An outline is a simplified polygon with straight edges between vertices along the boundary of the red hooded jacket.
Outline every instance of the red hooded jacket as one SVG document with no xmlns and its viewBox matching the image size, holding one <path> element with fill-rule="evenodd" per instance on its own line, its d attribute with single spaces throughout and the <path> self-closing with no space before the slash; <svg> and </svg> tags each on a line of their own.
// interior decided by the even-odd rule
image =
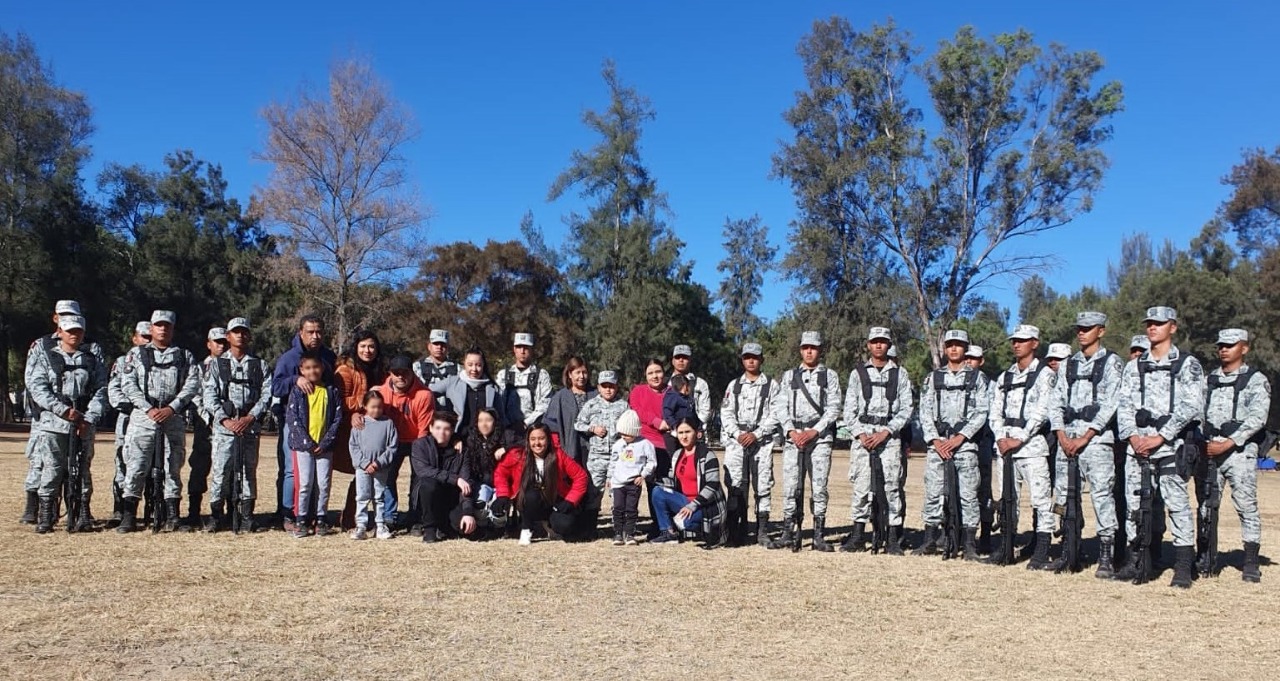
<svg viewBox="0 0 1280 681">
<path fill-rule="evenodd" d="M 557 488 L 557 498 L 568 502 L 577 507 L 586 494 L 588 485 L 588 475 L 583 467 L 557 447 L 554 447 L 556 462 L 560 478 Z M 526 457 L 524 447 L 515 447 L 508 450 L 499 463 L 494 474 L 494 486 L 497 496 L 513 499 L 518 495 Z"/>
</svg>

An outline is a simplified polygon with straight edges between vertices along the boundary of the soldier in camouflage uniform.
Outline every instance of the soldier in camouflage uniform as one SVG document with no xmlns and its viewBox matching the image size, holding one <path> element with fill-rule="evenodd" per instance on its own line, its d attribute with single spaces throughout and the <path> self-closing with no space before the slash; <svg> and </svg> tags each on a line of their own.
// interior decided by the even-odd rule
<svg viewBox="0 0 1280 681">
<path fill-rule="evenodd" d="M 117 412 L 114 442 L 113 511 L 112 521 L 117 524 L 121 521 L 123 510 L 123 490 L 125 474 L 126 436 L 132 405 L 124 396 L 121 386 L 121 377 L 131 357 L 127 353 L 117 358 L 111 367 L 107 390 L 107 397 L 110 407 Z M 131 340 L 132 347 L 139 347 L 150 342 L 150 321 L 141 321 L 136 324 Z"/>
<path fill-rule="evenodd" d="M 252 336 L 249 321 L 241 316 L 229 321 L 226 328 L 228 350 L 213 359 L 205 372 L 202 390 L 203 403 L 212 423 L 212 485 L 210 491 L 210 516 L 204 527 L 206 531 L 213 532 L 225 526 L 224 503 L 239 504 L 240 526 L 229 528 L 238 533 L 253 531 L 253 518 L 257 489 L 256 473 L 259 455 L 259 422 L 271 403 L 271 369 L 264 360 L 251 354 Z M 243 470 L 242 483 L 239 489 L 233 489 L 236 472 L 234 468 L 237 449 Z"/>
<path fill-rule="evenodd" d="M 493 378 L 505 400 L 505 412 L 510 420 L 506 425 L 527 428 L 541 421 L 549 405 L 552 389 L 549 374 L 534 363 L 532 357 L 534 341 L 533 335 L 528 333 L 515 333 L 513 342 L 514 364 Z"/>
<path fill-rule="evenodd" d="M 827 485 L 830 468 L 835 426 L 840 414 L 841 396 L 838 375 L 820 362 L 822 347 L 821 333 L 807 330 L 801 337 L 801 366 L 785 371 L 780 381 L 780 390 L 773 404 L 774 418 L 779 422 L 784 438 L 783 458 L 784 532 L 779 539 L 769 544 L 770 549 L 788 548 L 797 540 L 802 525 L 804 477 L 807 472 L 811 482 L 811 507 L 814 519 L 812 549 L 818 551 L 833 551 L 834 547 L 825 540 L 824 533 L 828 496 Z"/>
<path fill-rule="evenodd" d="M 573 425 L 574 429 L 587 438 L 588 450 L 586 466 L 589 477 L 592 507 L 598 511 L 608 484 L 607 476 L 611 455 L 611 447 L 618 436 L 616 425 L 619 417 L 630 408 L 627 401 L 619 395 L 617 375 L 615 371 L 600 371 L 598 377 L 596 395 L 587 400 L 580 409 Z"/>
<path fill-rule="evenodd" d="M 1016 481 L 1013 487 L 1016 497 L 1019 493 L 1018 481 L 1026 482 L 1035 514 L 1035 545 L 1028 569 L 1040 570 L 1052 568 L 1048 556 L 1055 520 L 1048 461 L 1049 451 L 1049 413 L 1054 395 L 1055 375 L 1034 356 L 1039 344 L 1039 328 L 1029 325 L 1019 325 L 1010 336 L 1015 363 L 994 381 L 989 420 L 999 455 L 1013 457 Z M 1012 524 L 1016 528 L 1016 515 Z"/>
<path fill-rule="evenodd" d="M 745 545 L 748 538 L 747 500 L 749 491 L 754 491 L 758 544 L 766 547 L 768 543 L 767 529 L 771 506 L 770 498 L 773 485 L 773 447 L 777 434 L 778 423 L 771 407 L 781 390 L 781 386 L 762 372 L 763 350 L 759 343 L 750 342 L 743 345 L 740 356 L 744 372 L 727 386 L 721 405 L 722 442 L 725 449 L 724 469 L 727 494 L 727 540 L 734 545 Z"/>
<path fill-rule="evenodd" d="M 984 554 L 990 552 L 990 539 L 995 517 L 995 503 L 993 492 L 1002 481 L 1002 470 L 992 469 L 995 456 L 995 443 L 986 421 L 976 437 L 977 442 L 979 469 L 981 475 L 978 491 L 978 501 L 980 509 L 979 532 L 977 542 L 978 552 Z M 975 344 L 970 344 L 964 355 L 965 365 L 978 372 L 987 394 L 988 404 L 990 399 L 991 383 L 982 369 L 985 363 L 985 352 L 983 347 Z"/>
<path fill-rule="evenodd" d="M 709 386 L 705 379 L 697 376 L 690 371 L 692 350 L 688 345 L 681 344 L 674 347 L 672 354 L 672 376 L 680 375 L 686 378 L 692 387 L 690 401 L 699 420 L 705 427 L 709 422 L 712 413 Z"/>
<path fill-rule="evenodd" d="M 1174 573 L 1171 586 L 1189 589 L 1191 585 L 1195 527 L 1187 487 L 1189 471 L 1185 461 L 1179 466 L 1179 450 L 1189 441 L 1194 444 L 1199 439 L 1198 422 L 1204 415 L 1205 377 L 1200 363 L 1195 357 L 1181 352 L 1172 341 L 1177 329 L 1177 311 L 1168 307 L 1148 308 L 1144 323 L 1151 348 L 1136 360 L 1131 360 L 1123 370 L 1117 416 L 1118 436 L 1130 443 L 1125 472 L 1125 487 L 1129 509 L 1139 508 L 1141 481 L 1139 457 L 1151 461 L 1153 485 L 1158 488 L 1167 510 L 1175 552 Z M 1130 580 L 1137 576 L 1138 557 L 1130 550 L 1130 560 L 1116 575 L 1117 579 Z M 1131 513 L 1126 529 L 1129 537 L 1137 537 L 1136 519 Z M 1151 543 L 1158 544 L 1161 537 L 1155 536 Z"/>
<path fill-rule="evenodd" d="M 81 512 L 78 518 L 68 517 L 68 530 L 86 531 L 91 528 L 88 512 L 90 498 L 89 487 L 88 450 L 93 440 L 95 427 L 106 411 L 105 393 L 107 374 L 104 363 L 82 347 L 85 323 L 83 317 L 63 313 L 59 320 L 59 342 L 50 349 L 42 345 L 34 348 L 28 361 L 28 389 L 30 398 L 39 408 L 38 418 L 32 425 L 33 453 L 39 464 L 40 474 L 36 531 L 43 534 L 51 531 L 58 514 L 58 500 L 61 495 L 73 438 L 77 438 L 85 456 L 82 473 L 85 481 L 81 488 L 70 493 L 80 495 Z"/>
<path fill-rule="evenodd" d="M 1149 339 L 1144 335 L 1136 335 L 1132 337 L 1129 352 L 1129 359 L 1134 360 L 1150 349 L 1151 345 Z"/>
<path fill-rule="evenodd" d="M 979 455 L 979 438 L 986 426 L 989 407 L 989 393 L 985 376 L 964 360 L 970 343 L 965 330 L 948 330 L 943 337 L 944 366 L 930 373 L 922 385 L 919 418 L 927 449 L 923 518 L 925 525 L 925 542 L 914 551 L 915 556 L 936 553 L 943 519 L 944 459 L 955 458 L 960 492 L 961 522 L 964 528 L 963 556 L 965 560 L 977 560 L 976 535 L 981 517 L 979 490 L 981 478 Z"/>
<path fill-rule="evenodd" d="M 1240 520 L 1244 550 L 1243 581 L 1260 583 L 1259 557 L 1261 526 L 1257 496 L 1257 461 L 1262 443 L 1266 436 L 1265 424 L 1270 412 L 1270 385 L 1267 376 L 1245 364 L 1245 356 L 1249 350 L 1249 334 L 1244 329 L 1233 328 L 1220 330 L 1216 345 L 1221 365 L 1209 375 L 1205 428 L 1207 440 L 1206 455 L 1217 463 L 1217 486 L 1222 491 L 1225 483 L 1230 482 L 1232 500 Z M 1208 512 L 1202 501 L 1200 513 Z M 1209 556 L 1205 553 L 1200 560 L 1207 561 Z M 1205 572 L 1216 566 L 1205 566 Z"/>
<path fill-rule="evenodd" d="M 214 418 L 212 406 L 205 403 L 202 392 L 196 395 L 191 407 L 193 431 L 191 449 L 188 459 L 188 480 L 187 491 L 189 499 L 187 523 L 179 528 L 184 531 L 191 531 L 202 526 L 200 515 L 203 495 L 209 488 L 209 476 L 213 462 L 212 425 Z M 200 376 L 202 385 L 209 380 L 210 366 L 228 349 L 227 330 L 223 327 L 212 327 L 207 334 L 206 345 L 209 354 L 200 364 Z"/>
<path fill-rule="evenodd" d="M 840 547 L 845 551 L 856 552 L 865 549 L 865 524 L 871 521 L 872 500 L 876 491 L 872 489 L 872 456 L 879 457 L 883 475 L 883 492 L 886 499 L 889 526 L 886 549 L 889 554 L 901 555 L 902 522 L 904 503 L 900 474 L 903 447 L 902 431 L 909 423 L 913 408 L 913 398 L 909 377 L 887 354 L 892 342 L 889 328 L 873 326 L 869 331 L 866 345 L 870 357 L 864 365 L 850 373 L 844 400 L 844 421 L 851 434 L 849 478 L 853 488 L 851 513 L 854 529 Z"/>
<path fill-rule="evenodd" d="M 448 358 L 449 346 L 449 331 L 442 329 L 432 329 L 429 336 L 428 355 L 413 364 L 413 372 L 422 382 L 425 387 L 459 374 L 459 366 Z M 443 392 L 432 392 L 436 400 L 437 409 L 450 408 L 447 398 Z"/>
<path fill-rule="evenodd" d="M 1058 470 L 1054 489 L 1056 504 L 1066 504 L 1068 458 L 1077 458 L 1080 476 L 1087 480 L 1094 509 L 1100 548 L 1095 578 L 1113 577 L 1113 552 L 1116 529 L 1118 525 L 1113 491 L 1115 482 L 1115 415 L 1118 404 L 1122 360 L 1100 344 L 1105 335 L 1107 318 L 1102 312 L 1088 311 L 1077 314 L 1076 333 L 1081 349 L 1059 365 L 1057 373 L 1054 402 L 1048 416 L 1059 446 Z M 1055 568 L 1066 566 L 1061 561 Z"/>
<path fill-rule="evenodd" d="M 185 455 L 185 424 L 181 415 L 200 391 L 200 375 L 192 353 L 170 344 L 176 316 L 172 311 L 155 310 L 151 317 L 152 342 L 133 349 L 121 380 L 123 393 L 134 407 L 127 434 L 128 449 L 124 490 L 125 506 L 121 524 L 117 528 L 118 533 L 136 530 L 136 512 L 150 469 L 155 448 L 160 445 L 166 448 L 164 496 L 166 531 L 176 530 L 182 485 L 180 475 Z"/>
</svg>

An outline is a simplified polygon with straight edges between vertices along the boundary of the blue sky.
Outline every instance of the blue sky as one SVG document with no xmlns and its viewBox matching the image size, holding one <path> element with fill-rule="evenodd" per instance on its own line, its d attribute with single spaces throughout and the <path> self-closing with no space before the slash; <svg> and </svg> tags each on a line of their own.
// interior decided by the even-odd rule
<svg viewBox="0 0 1280 681">
<path fill-rule="evenodd" d="M 1280 145 L 1280 72 L 1274 68 L 1277 3 L 1189 3 L 1023 2 L 650 2 L 646 3 L 562 2 L 435 3 L 431 2 L 11 3 L 0 20 L 0 31 L 28 33 L 63 84 L 86 93 L 95 111 L 93 175 L 108 161 L 159 166 L 165 153 L 184 147 L 222 165 L 232 193 L 245 201 L 269 170 L 251 157 L 265 136 L 258 112 L 267 102 L 291 96 L 302 81 L 322 82 L 331 60 L 363 53 L 415 114 L 423 133 L 408 152 L 421 193 L 435 215 L 427 229 L 434 242 L 518 238 L 519 218 L 530 209 L 553 245 L 563 238 L 562 216 L 579 205 L 575 197 L 549 205 L 545 191 L 574 150 L 595 142 L 580 122 L 581 111 L 607 103 L 599 71 L 603 58 L 615 59 L 623 79 L 651 99 L 658 115 L 643 139 L 643 153 L 676 214 L 672 221 L 701 282 L 716 290 L 724 219 L 760 214 L 771 230 L 771 241 L 785 247 L 795 205 L 787 186 L 768 177 L 772 155 L 789 132 L 781 117 L 804 82 L 794 47 L 816 19 L 840 13 L 862 28 L 891 16 L 928 49 L 966 23 L 987 35 L 1024 27 L 1046 42 L 1099 51 L 1109 64 L 1103 76 L 1124 83 L 1127 110 L 1115 119 L 1115 139 L 1107 148 L 1113 163 L 1091 214 L 1036 241 L 1035 248 L 1058 255 L 1061 265 L 1045 276 L 1061 292 L 1104 282 L 1123 235 L 1143 230 L 1185 245 L 1227 194 L 1218 181 L 1249 147 Z M 758 312 L 770 318 L 786 309 L 790 283 L 770 280 Z M 1016 311 L 1016 282 L 1002 282 L 983 292 Z"/>
</svg>

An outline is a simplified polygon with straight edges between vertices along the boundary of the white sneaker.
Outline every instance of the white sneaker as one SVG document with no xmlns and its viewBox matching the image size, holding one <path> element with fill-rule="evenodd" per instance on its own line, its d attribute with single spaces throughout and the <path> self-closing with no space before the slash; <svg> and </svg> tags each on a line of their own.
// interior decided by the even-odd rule
<svg viewBox="0 0 1280 681">
<path fill-rule="evenodd" d="M 392 539 L 393 534 L 385 524 L 378 524 L 376 532 L 376 538 L 382 540 Z"/>
<path fill-rule="evenodd" d="M 366 530 L 362 527 L 358 527 L 350 533 L 350 538 L 354 540 L 363 540 L 367 538 Z"/>
<path fill-rule="evenodd" d="M 523 546 L 527 546 L 531 544 L 532 536 L 532 531 L 527 529 L 521 530 L 518 542 L 518 545 Z"/>
<path fill-rule="evenodd" d="M 677 516 L 672 519 L 676 527 L 682 532 L 686 529 L 683 518 Z"/>
</svg>

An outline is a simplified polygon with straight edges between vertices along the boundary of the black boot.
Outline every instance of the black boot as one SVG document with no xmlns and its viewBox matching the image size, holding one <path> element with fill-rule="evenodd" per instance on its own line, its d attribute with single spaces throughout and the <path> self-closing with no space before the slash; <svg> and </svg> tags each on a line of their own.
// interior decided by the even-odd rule
<svg viewBox="0 0 1280 681">
<path fill-rule="evenodd" d="M 184 524 L 180 524 L 179 519 L 179 499 L 164 499 L 166 519 L 162 530 L 167 532 L 184 531 L 191 531 Z"/>
<path fill-rule="evenodd" d="M 1188 589 L 1192 586 L 1193 577 L 1194 547 L 1188 546 L 1175 546 L 1175 555 L 1174 572 L 1170 586 L 1184 589 Z"/>
<path fill-rule="evenodd" d="M 795 520 L 787 519 L 784 523 L 783 531 L 780 537 L 771 541 L 767 546 L 768 549 L 781 549 L 792 548 L 795 542 L 796 526 Z"/>
<path fill-rule="evenodd" d="M 1109 579 L 1114 577 L 1113 558 L 1113 552 L 1114 540 L 1108 537 L 1100 538 L 1100 545 L 1098 563 L 1095 572 L 1095 577 L 1101 579 Z"/>
<path fill-rule="evenodd" d="M 139 499 L 126 497 L 122 499 L 122 506 L 121 523 L 116 527 L 116 532 L 121 533 L 128 533 L 137 530 L 136 519 L 136 513 Z"/>
<path fill-rule="evenodd" d="M 924 530 L 924 542 L 912 552 L 912 556 L 935 555 L 938 551 L 937 543 L 939 536 L 939 529 L 937 525 L 927 524 Z"/>
<path fill-rule="evenodd" d="M 113 510 L 111 522 L 118 527 L 123 517 L 124 502 L 121 491 L 118 486 L 113 483 L 112 487 L 113 503 Z"/>
<path fill-rule="evenodd" d="M 833 546 L 825 540 L 824 534 L 825 526 L 825 516 L 814 516 L 814 527 L 813 536 L 811 544 L 812 550 L 823 552 L 832 552 L 835 550 Z"/>
<path fill-rule="evenodd" d="M 865 523 L 855 523 L 849 536 L 841 543 L 840 550 L 843 552 L 861 552 L 866 550 L 864 532 L 865 534 Z"/>
<path fill-rule="evenodd" d="M 729 546 L 740 546 L 739 533 L 746 530 L 742 526 L 742 522 L 739 513 L 738 501 L 736 495 L 729 495 L 725 518 L 723 532 Z"/>
<path fill-rule="evenodd" d="M 20 524 L 29 524 L 33 525 L 37 523 L 37 519 L 39 499 L 37 491 L 26 491 L 26 503 L 24 512 L 19 521 Z"/>
<path fill-rule="evenodd" d="M 1127 559 L 1124 564 L 1115 574 L 1113 579 L 1119 581 L 1137 581 L 1139 576 L 1139 553 L 1140 549 L 1136 541 L 1130 543 L 1126 552 Z M 1147 576 L 1143 576 L 1143 582 Z"/>
<path fill-rule="evenodd" d="M 184 531 L 193 531 L 203 526 L 200 510 L 202 505 L 202 495 L 198 494 L 192 494 L 189 496 L 188 517 L 185 524 L 188 529 Z"/>
<path fill-rule="evenodd" d="M 237 528 L 233 528 L 236 534 L 247 534 L 255 532 L 257 527 L 254 518 L 254 511 L 255 501 L 251 499 L 240 501 L 240 522 Z"/>
<path fill-rule="evenodd" d="M 977 547 L 977 528 L 973 528 L 965 527 L 963 533 L 963 550 L 962 559 L 968 561 L 977 561 L 979 558 Z"/>
<path fill-rule="evenodd" d="M 757 545 L 768 548 L 770 542 L 768 536 L 768 531 L 769 513 L 765 512 L 757 512 Z"/>
<path fill-rule="evenodd" d="M 886 544 L 885 551 L 888 555 L 899 556 L 904 555 L 902 544 L 902 525 L 890 525 L 888 535 L 888 540 Z"/>
<path fill-rule="evenodd" d="M 210 507 L 210 513 L 203 524 L 203 530 L 208 533 L 214 533 L 221 529 L 224 522 L 224 502 L 220 500 L 211 502 Z"/>
<path fill-rule="evenodd" d="M 738 514 L 738 526 L 736 536 L 731 536 L 730 538 L 736 546 L 746 546 L 749 542 L 749 536 L 750 524 L 748 514 L 748 504 L 745 495 L 742 499 Z"/>
<path fill-rule="evenodd" d="M 1261 575 L 1259 567 L 1259 558 L 1260 544 L 1257 542 L 1244 542 L 1244 562 L 1242 576 L 1243 581 L 1254 583 L 1260 583 Z"/>
<path fill-rule="evenodd" d="M 1032 570 L 1043 570 L 1048 569 L 1053 566 L 1049 559 L 1048 554 L 1052 538 L 1052 534 L 1048 532 L 1037 532 L 1035 535 L 1035 545 L 1032 557 L 1027 565 L 1027 569 Z"/>
<path fill-rule="evenodd" d="M 93 520 L 90 513 L 91 497 L 91 493 L 85 493 L 81 495 L 79 513 L 77 518 L 68 520 L 74 532 L 90 532 L 93 528 Z"/>
<path fill-rule="evenodd" d="M 56 502 L 56 497 L 38 497 L 37 512 L 36 533 L 45 534 L 51 532 L 57 515 L 55 506 Z"/>
</svg>

